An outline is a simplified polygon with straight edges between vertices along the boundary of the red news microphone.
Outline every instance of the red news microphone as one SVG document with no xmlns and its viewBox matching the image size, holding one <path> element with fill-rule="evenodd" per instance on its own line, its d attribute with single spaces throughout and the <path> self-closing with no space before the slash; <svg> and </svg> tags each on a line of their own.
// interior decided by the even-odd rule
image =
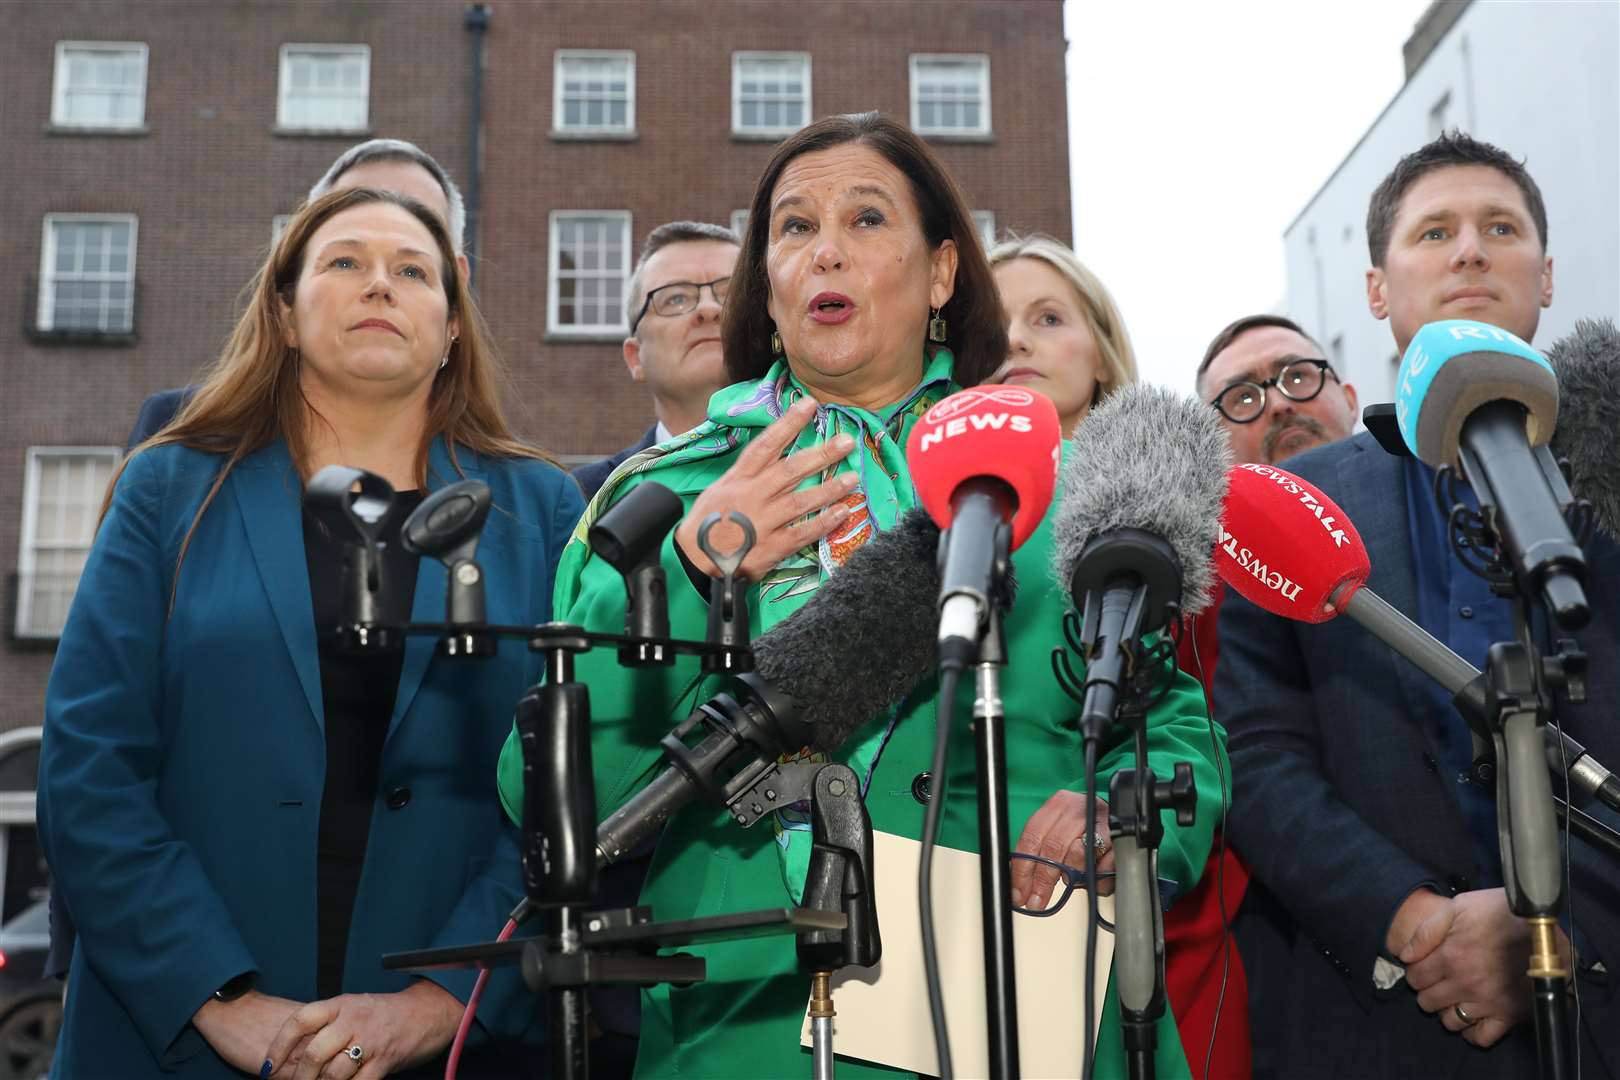
<svg viewBox="0 0 1620 1080">
<path fill-rule="evenodd" d="M 942 665 L 964 666 L 974 658 L 989 612 L 996 581 L 1004 576 L 1007 555 L 1031 536 L 1042 520 L 1054 494 L 1059 459 L 1060 427 L 1054 406 L 1046 397 L 1016 386 L 987 386 L 965 389 L 935 404 L 911 430 L 906 456 L 921 503 L 942 531 L 939 641 Z"/>
</svg>

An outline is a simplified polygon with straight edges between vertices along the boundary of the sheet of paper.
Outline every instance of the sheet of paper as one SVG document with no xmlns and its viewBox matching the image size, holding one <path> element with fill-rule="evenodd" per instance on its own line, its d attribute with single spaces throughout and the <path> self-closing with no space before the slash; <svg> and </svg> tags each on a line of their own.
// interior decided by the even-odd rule
<svg viewBox="0 0 1620 1080">
<path fill-rule="evenodd" d="M 917 895 L 920 842 L 876 832 L 874 857 L 883 959 L 874 969 L 848 968 L 833 976 L 834 1050 L 839 1055 L 938 1076 L 938 1069 L 923 966 Z M 1083 975 L 1088 915 L 1085 893 L 1078 889 L 1058 915 L 1047 918 L 1013 915 L 1021 1072 L 1028 1077 L 1080 1077 L 1082 1070 Z M 978 855 L 940 847 L 933 858 L 933 894 L 936 932 L 954 1069 L 960 1078 L 986 1077 L 989 1069 Z M 1113 934 L 1098 930 L 1095 1033 L 1108 984 L 1114 944 Z M 1099 898 L 1101 916 L 1113 922 L 1113 898 Z M 803 1046 L 811 1045 L 808 1012 L 800 1035 Z"/>
</svg>

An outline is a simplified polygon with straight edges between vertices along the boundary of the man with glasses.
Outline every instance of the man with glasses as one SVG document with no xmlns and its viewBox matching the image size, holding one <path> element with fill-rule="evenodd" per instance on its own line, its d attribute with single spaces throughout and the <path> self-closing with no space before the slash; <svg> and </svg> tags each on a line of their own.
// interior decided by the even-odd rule
<svg viewBox="0 0 1620 1080">
<path fill-rule="evenodd" d="M 720 319 L 732 271 L 740 250 L 739 237 L 728 228 L 699 222 L 679 221 L 658 226 L 647 237 L 630 280 L 625 308 L 631 332 L 623 344 L 623 356 L 633 381 L 646 384 L 651 392 L 657 421 L 637 442 L 607 458 L 577 468 L 573 474 L 589 500 L 614 470 L 633 454 L 694 428 L 705 419 L 709 397 L 726 383 L 720 343 Z"/>
<path fill-rule="evenodd" d="M 1273 464 L 1309 449 L 1349 437 L 1355 426 L 1358 400 L 1355 389 L 1341 380 L 1319 347 L 1296 323 L 1282 316 L 1262 314 L 1243 317 L 1229 324 L 1211 341 L 1197 373 L 1198 395 L 1219 410 L 1237 462 Z"/>
</svg>

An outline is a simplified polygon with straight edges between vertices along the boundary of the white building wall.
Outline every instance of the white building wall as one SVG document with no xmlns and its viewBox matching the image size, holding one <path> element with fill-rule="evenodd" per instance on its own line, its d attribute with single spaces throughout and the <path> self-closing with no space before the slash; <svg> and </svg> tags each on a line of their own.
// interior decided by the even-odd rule
<svg viewBox="0 0 1620 1080">
<path fill-rule="evenodd" d="M 1364 272 L 1370 266 L 1364 225 L 1370 194 L 1400 157 L 1430 140 L 1441 128 L 1458 127 L 1523 159 L 1543 192 L 1548 212 L 1548 249 L 1554 268 L 1554 304 L 1543 312 L 1534 343 L 1544 350 L 1584 317 L 1620 318 L 1620 4 L 1475 0 L 1285 234 L 1287 313 L 1318 338 L 1359 390 L 1363 404 L 1392 400 L 1398 357 L 1388 324 L 1373 319 L 1366 308 Z"/>
</svg>

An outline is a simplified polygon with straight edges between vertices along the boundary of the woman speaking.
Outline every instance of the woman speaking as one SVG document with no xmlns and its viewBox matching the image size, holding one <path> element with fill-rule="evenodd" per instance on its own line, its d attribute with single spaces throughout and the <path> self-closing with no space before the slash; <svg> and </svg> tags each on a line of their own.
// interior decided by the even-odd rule
<svg viewBox="0 0 1620 1080">
<path fill-rule="evenodd" d="M 396 541 L 383 556 L 385 621 L 442 621 L 446 570 L 406 554 L 397 545 L 399 525 L 428 491 L 468 476 L 489 484 L 494 503 L 480 548 L 491 622 L 532 624 L 549 619 L 555 559 L 581 507 L 577 487 L 538 451 L 513 438 L 497 405 L 495 360 L 440 218 L 406 197 L 360 187 L 326 195 L 294 216 L 253 284 L 249 304 L 221 357 L 184 411 L 129 458 L 115 479 L 61 640 L 49 684 L 39 786 L 40 832 L 56 882 L 78 927 L 55 1076 L 182 1076 L 398 1074 L 439 1055 L 455 1031 L 472 973 L 447 973 L 420 980 L 380 969 L 383 952 L 492 938 L 520 894 L 516 845 L 488 783 L 517 698 L 539 669 L 520 641 L 479 663 L 438 657 L 432 637 L 412 638 L 399 652 L 351 655 L 336 646 L 344 538 L 302 505 L 303 485 L 324 466 L 341 463 L 379 474 L 399 492 L 383 527 Z M 495 978 L 480 1013 L 488 1032 L 521 1034 L 535 1010 L 516 977 Z M 270 1063 L 267 1052 L 284 1028 L 292 1054 Z"/>
<path fill-rule="evenodd" d="M 904 454 L 907 436 L 929 407 L 960 387 L 981 382 L 1007 358 L 1005 323 L 994 280 L 958 186 L 920 139 L 892 121 L 866 114 L 823 119 L 785 140 L 769 161 L 749 207 L 750 224 L 723 316 L 723 349 L 733 385 L 712 397 L 706 424 L 626 461 L 599 493 L 586 520 L 647 479 L 674 489 L 689 509 L 664 551 L 674 634 L 702 638 L 706 600 L 685 569 L 719 576 L 695 542 L 698 523 L 710 512 L 740 511 L 754 524 L 759 540 L 744 563 L 753 633 L 764 632 L 802 605 L 851 550 L 919 504 Z M 798 1036 L 807 990 L 789 937 L 772 937 L 696 948 L 708 963 L 708 981 L 685 989 L 654 988 L 645 993 L 638 1076 L 754 1077 L 803 1075 L 811 1065 Z M 1011 660 L 1004 678 L 1011 824 L 1018 828 L 1058 790 L 1079 788 L 1082 757 L 1074 706 L 1053 679 L 1049 659 L 1069 600 L 1050 582 L 1051 518 L 1012 556 L 1021 591 L 1005 626 Z M 673 819 L 663 834 L 643 896 L 661 920 L 791 905 L 801 894 L 810 845 L 808 827 L 786 814 L 746 832 L 710 807 L 690 807 Z M 576 672 L 591 690 L 598 811 L 605 815 L 640 789 L 661 765 L 658 741 L 690 708 L 697 664 L 628 672 L 600 651 L 581 658 Z M 932 678 L 856 731 L 839 754 L 862 780 L 874 828 L 909 838 L 920 837 L 934 740 L 936 687 Z M 1217 790 L 1208 724 L 1196 685 L 1183 678 L 1150 714 L 1148 738 L 1155 768 L 1167 775 L 1172 759 L 1194 762 L 1200 793 Z M 624 624 L 624 588 L 615 570 L 590 554 L 576 533 L 559 569 L 558 615 L 593 629 L 615 631 Z M 970 734 L 962 723 L 956 733 L 940 842 L 952 848 L 976 849 L 977 817 Z M 1167 831 L 1159 874 L 1190 886 L 1203 864 L 1217 807 L 1205 799 L 1195 828 Z M 510 813 L 522 805 L 519 753 L 511 741 L 502 756 L 501 791 Z M 1163 1076 L 1187 1073 L 1171 1021 L 1159 1038 Z M 1091 826 L 1070 816 L 1051 822 L 1055 850 L 1068 851 Z M 1122 1054 L 1116 1025 L 1104 1019 L 1103 1061 Z M 841 1076 L 892 1075 L 892 1070 L 845 1061 Z M 1056 958 L 1053 975 L 1074 980 L 1079 957 Z M 1102 762 L 1102 782 L 1129 757 L 1116 749 Z"/>
</svg>

